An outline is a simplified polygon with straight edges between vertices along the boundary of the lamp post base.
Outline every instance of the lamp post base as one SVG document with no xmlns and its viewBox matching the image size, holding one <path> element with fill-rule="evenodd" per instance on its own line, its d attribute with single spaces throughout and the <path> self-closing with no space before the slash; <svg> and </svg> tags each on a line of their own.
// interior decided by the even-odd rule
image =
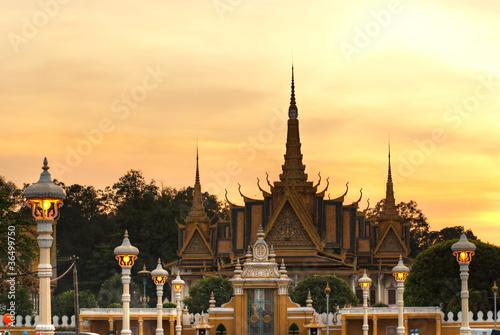
<svg viewBox="0 0 500 335">
<path fill-rule="evenodd" d="M 132 331 L 130 330 L 122 330 L 121 333 L 123 335 L 131 335 L 132 333 Z"/>
<path fill-rule="evenodd" d="M 471 329 L 467 327 L 461 327 L 460 330 L 460 335 L 471 335 Z"/>
<path fill-rule="evenodd" d="M 55 327 L 54 326 L 50 324 L 48 325 L 38 324 L 35 329 L 37 334 L 44 335 L 53 335 L 55 331 Z"/>
<path fill-rule="evenodd" d="M 156 329 L 155 334 L 156 335 L 162 335 L 164 334 L 164 330 L 162 328 L 160 329 Z"/>
</svg>

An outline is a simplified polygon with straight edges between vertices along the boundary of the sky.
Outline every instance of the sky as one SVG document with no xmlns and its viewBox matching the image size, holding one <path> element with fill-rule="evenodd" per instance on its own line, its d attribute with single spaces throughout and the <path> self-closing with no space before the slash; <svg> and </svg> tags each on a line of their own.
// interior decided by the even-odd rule
<svg viewBox="0 0 500 335">
<path fill-rule="evenodd" d="M 112 185 L 130 169 L 141 170 L 148 181 L 154 179 L 158 184 L 180 188 L 194 185 L 197 145 L 200 153 L 200 173 L 203 190 L 224 198 L 225 190 L 231 203 L 243 204 L 237 185 L 246 196 L 260 198 L 257 177 L 265 189 L 267 172 L 271 182 L 278 180 L 285 151 L 287 109 L 290 97 L 291 64 L 293 60 L 303 159 L 310 180 L 316 183 L 321 172 L 323 187 L 328 176 L 331 184 L 326 194 L 332 198 L 342 195 L 349 181 L 346 204 L 356 201 L 362 188 L 361 210 L 385 197 L 389 135 L 396 202 L 415 200 L 434 230 L 459 225 L 469 228 L 482 240 L 499 246 L 500 232 L 500 118 L 500 22 L 497 15 L 500 5 L 497 0 L 407 0 L 307 1 L 219 0 L 165 1 L 29 0 L 0 2 L 0 175 L 20 186 L 37 181 L 44 156 L 48 158 L 51 175 L 69 185 L 74 183 L 102 188 Z"/>
</svg>

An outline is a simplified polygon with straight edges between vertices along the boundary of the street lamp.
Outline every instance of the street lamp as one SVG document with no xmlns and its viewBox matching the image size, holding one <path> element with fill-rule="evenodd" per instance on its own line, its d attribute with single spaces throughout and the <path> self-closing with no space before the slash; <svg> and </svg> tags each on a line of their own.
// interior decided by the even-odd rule
<svg viewBox="0 0 500 335">
<path fill-rule="evenodd" d="M 122 244 L 114 249 L 114 253 L 122 269 L 122 273 L 123 293 L 122 297 L 123 307 L 123 325 L 121 334 L 127 335 L 132 333 L 130 329 L 129 308 L 130 300 L 129 285 L 131 281 L 130 275 L 131 273 L 131 269 L 138 254 L 139 254 L 139 250 L 135 247 L 131 245 L 128 236 L 128 232 L 126 229 L 124 237 Z"/>
<path fill-rule="evenodd" d="M 51 320 L 51 301 L 50 282 L 52 275 L 52 268 L 50 256 L 50 252 L 53 241 L 52 233 L 54 220 L 57 218 L 59 209 L 63 204 L 62 200 L 66 198 L 64 190 L 59 186 L 53 183 L 49 170 L 46 157 L 43 162 L 43 170 L 37 183 L 30 185 L 24 192 L 24 196 L 29 202 L 32 210 L 32 214 L 37 223 L 38 243 L 40 250 L 40 261 L 38 267 L 39 289 L 39 322 L 36 328 L 36 333 L 42 335 L 53 335 L 55 330 Z"/>
<path fill-rule="evenodd" d="M 326 322 L 326 335 L 329 335 L 329 295 L 331 291 L 330 287 L 329 289 L 329 285 L 327 282 L 327 285 L 325 289 L 326 299 L 326 313 L 327 317 Z"/>
<path fill-rule="evenodd" d="M 163 306 L 162 301 L 163 291 L 163 287 L 168 275 L 167 271 L 163 269 L 160 259 L 158 259 L 158 263 L 156 269 L 151 272 L 152 279 L 156 285 L 157 291 L 157 324 L 156 335 L 163 335 L 162 320 L 162 310 Z"/>
<path fill-rule="evenodd" d="M 363 325 L 362 330 L 363 328 L 363 335 L 368 335 L 369 326 L 368 325 L 368 318 L 367 314 L 368 302 L 367 304 L 369 288 L 372 282 L 372 280 L 368 277 L 366 273 L 366 268 L 362 277 L 362 278 L 359 279 L 359 283 L 362 289 L 363 293 Z"/>
<path fill-rule="evenodd" d="M 494 283 L 494 287 L 493 285 L 492 290 L 494 294 L 494 329 L 496 329 L 497 319 L 497 309 L 496 300 L 498 289 L 498 287 L 496 285 L 496 280 Z"/>
<path fill-rule="evenodd" d="M 143 296 L 140 297 L 140 301 L 143 308 L 147 308 L 146 307 L 149 302 L 149 298 L 146 293 L 146 277 L 151 274 L 151 272 L 146 270 L 146 267 L 144 263 L 143 268 L 143 270 L 142 270 L 137 273 L 143 277 Z"/>
<path fill-rule="evenodd" d="M 470 335 L 471 331 L 469 327 L 469 309 L 468 302 L 469 294 L 468 289 L 469 265 L 472 257 L 476 248 L 474 244 L 468 241 L 466 236 L 464 227 L 462 227 L 462 232 L 459 241 L 453 244 L 451 248 L 454 255 L 455 255 L 460 266 L 460 276 L 462 284 L 461 296 L 462 302 L 462 326 L 460 329 L 460 335 Z"/>
<path fill-rule="evenodd" d="M 177 321 L 176 328 L 175 326 L 176 335 L 181 335 L 182 330 L 181 319 L 181 308 L 180 303 L 181 293 L 185 284 L 185 283 L 180 277 L 179 272 L 177 272 L 177 276 L 175 280 L 172 281 L 172 286 L 175 292 L 176 301 Z"/>
<path fill-rule="evenodd" d="M 398 298 L 397 302 L 398 308 L 398 320 L 397 335 L 401 335 L 405 334 L 405 330 L 403 322 L 403 313 L 404 303 L 403 299 L 404 285 L 405 280 L 409 272 L 409 268 L 403 264 L 402 256 L 400 255 L 399 261 L 397 265 L 392 269 L 395 279 L 397 283 L 397 290 Z"/>
</svg>

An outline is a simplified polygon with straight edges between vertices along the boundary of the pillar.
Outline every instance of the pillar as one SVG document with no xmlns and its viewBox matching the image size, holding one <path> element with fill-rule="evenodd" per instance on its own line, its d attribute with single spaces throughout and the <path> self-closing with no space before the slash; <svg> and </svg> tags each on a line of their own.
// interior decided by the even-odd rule
<svg viewBox="0 0 500 335">
<path fill-rule="evenodd" d="M 139 316 L 138 323 L 138 328 L 139 326 L 138 333 L 140 335 L 144 335 L 143 330 L 143 320 L 142 316 Z"/>
<path fill-rule="evenodd" d="M 109 327 L 109 331 L 113 331 L 114 329 L 114 321 L 113 317 L 109 317 L 108 320 Z M 79 323 L 81 324 L 84 322 Z"/>
<path fill-rule="evenodd" d="M 440 316 L 436 316 L 435 320 L 436 322 L 436 335 L 441 335 L 441 318 Z"/>
</svg>

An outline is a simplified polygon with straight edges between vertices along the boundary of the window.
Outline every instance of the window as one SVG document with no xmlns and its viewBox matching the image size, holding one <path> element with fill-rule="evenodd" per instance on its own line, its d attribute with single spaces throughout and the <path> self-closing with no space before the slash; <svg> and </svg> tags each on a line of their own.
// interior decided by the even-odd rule
<svg viewBox="0 0 500 335">
<path fill-rule="evenodd" d="M 216 330 L 216 335 L 226 335 L 227 333 L 225 326 L 221 323 L 221 325 L 220 323 Z"/>
<path fill-rule="evenodd" d="M 389 305 L 393 305 L 396 304 L 396 290 L 394 289 L 389 289 L 388 292 L 388 303 Z"/>
<path fill-rule="evenodd" d="M 289 328 L 289 335 L 298 335 L 299 333 L 299 327 L 295 324 L 297 323 L 292 323 L 292 324 Z"/>
</svg>

